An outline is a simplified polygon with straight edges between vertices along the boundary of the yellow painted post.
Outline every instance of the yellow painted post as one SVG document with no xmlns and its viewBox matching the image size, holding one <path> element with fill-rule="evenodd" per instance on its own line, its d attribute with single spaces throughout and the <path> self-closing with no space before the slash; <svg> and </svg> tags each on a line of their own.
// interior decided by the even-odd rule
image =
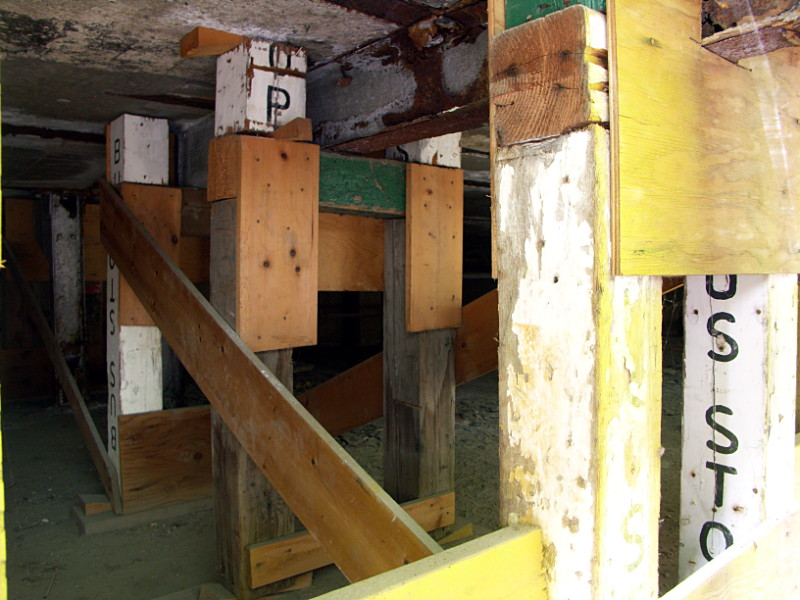
<svg viewBox="0 0 800 600">
<path fill-rule="evenodd" d="M 511 101 L 529 103 L 533 113 L 554 100 L 552 106 L 571 107 L 578 121 L 571 124 L 560 118 L 554 135 L 542 141 L 515 129 L 516 143 L 505 144 L 500 134 L 495 162 L 500 339 L 501 519 L 507 523 L 542 527 L 547 588 L 551 599 L 657 598 L 658 588 L 658 534 L 660 455 L 661 313 L 661 279 L 657 277 L 613 277 L 609 137 L 603 124 L 585 125 L 581 115 L 601 114 L 602 102 L 596 92 L 605 37 L 605 16 L 582 7 L 574 7 L 498 35 L 489 61 L 502 60 L 520 66 L 493 70 L 492 101 L 498 105 L 492 127 L 509 132 L 500 109 Z M 544 78 L 510 80 L 539 60 Z M 572 102 L 563 101 L 558 94 L 568 94 Z"/>
<path fill-rule="evenodd" d="M 4 481 L 2 463 L 2 433 L 0 429 L 0 598 L 7 598 L 6 559 L 6 540 L 4 524 L 5 524 L 5 509 L 4 486 Z M 2 242 L 2 191 L 0 191 L 0 242 Z M 0 177 L 2 177 L 2 150 L 0 150 Z M 2 265 L 2 254 L 0 249 L 0 265 Z M 0 88 L 0 99 L 2 96 L 2 92 Z M 0 397 L 0 406 L 2 406 L 2 400 Z"/>
</svg>

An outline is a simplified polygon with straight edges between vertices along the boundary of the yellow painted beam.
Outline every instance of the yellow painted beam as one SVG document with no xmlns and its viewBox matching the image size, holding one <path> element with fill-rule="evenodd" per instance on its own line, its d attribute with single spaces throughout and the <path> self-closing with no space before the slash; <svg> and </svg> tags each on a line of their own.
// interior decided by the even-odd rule
<svg viewBox="0 0 800 600">
<path fill-rule="evenodd" d="M 758 529 L 753 539 L 733 546 L 664 595 L 661 600 L 750 600 L 756 598 L 790 599 L 800 597 L 800 511 L 796 511 L 778 522 L 767 522 Z"/>
<path fill-rule="evenodd" d="M 441 600 L 447 598 L 456 598 L 460 600 L 548 600 L 543 570 L 541 531 L 537 529 L 518 529 L 506 528 L 441 553 L 347 587 L 319 596 L 317 600 Z"/>
</svg>

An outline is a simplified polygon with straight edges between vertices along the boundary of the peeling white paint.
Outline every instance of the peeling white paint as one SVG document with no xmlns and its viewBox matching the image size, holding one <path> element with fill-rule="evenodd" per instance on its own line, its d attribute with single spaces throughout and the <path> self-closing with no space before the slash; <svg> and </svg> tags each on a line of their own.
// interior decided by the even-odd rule
<svg viewBox="0 0 800 600">
<path fill-rule="evenodd" d="M 111 182 L 115 185 L 125 182 L 159 185 L 167 185 L 169 175 L 169 132 L 167 120 L 127 114 L 123 114 L 112 122 L 109 127 L 109 158 Z"/>
<path fill-rule="evenodd" d="M 465 93 L 479 78 L 481 71 L 484 66 L 488 48 L 488 32 L 483 32 L 473 43 L 469 44 L 464 43 L 453 47 L 443 54 L 442 70 L 445 90 L 448 94 L 457 95 Z"/>
<path fill-rule="evenodd" d="M 432 137 L 387 149 L 386 157 L 390 159 L 453 168 L 461 168 L 461 132 Z"/>
</svg>

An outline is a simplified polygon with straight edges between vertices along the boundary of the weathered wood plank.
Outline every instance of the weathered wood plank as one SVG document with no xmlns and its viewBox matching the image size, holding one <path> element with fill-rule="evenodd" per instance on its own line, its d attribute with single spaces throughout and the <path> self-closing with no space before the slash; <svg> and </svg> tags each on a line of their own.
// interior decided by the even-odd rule
<svg viewBox="0 0 800 600">
<path fill-rule="evenodd" d="M 583 6 L 576 5 L 545 18 L 502 32 L 492 40 L 490 91 L 495 112 L 494 128 L 499 146 L 543 139 L 571 131 L 589 124 L 608 122 L 608 79 L 605 22 L 604 16 Z"/>
<path fill-rule="evenodd" d="M 120 464 L 124 513 L 136 512 L 211 496 L 210 410 L 208 406 L 193 407 L 119 416 Z"/>
<path fill-rule="evenodd" d="M 504 522 L 541 526 L 549 563 L 546 575 L 551 599 L 657 598 L 658 586 L 658 549 L 661 358 L 661 280 L 654 277 L 613 277 L 611 255 L 608 134 L 602 126 L 594 125 L 551 140 L 498 149 L 499 265 L 500 385 L 500 507 Z"/>
<path fill-rule="evenodd" d="M 149 307 L 171 346 L 243 446 L 301 520 L 324 546 L 349 579 L 359 580 L 437 552 L 438 547 L 335 442 L 259 361 L 154 243 L 111 187 L 102 182 L 101 231 L 104 244 Z"/>
<path fill-rule="evenodd" d="M 383 223 L 381 219 L 350 215 L 340 215 L 322 212 L 319 216 L 319 267 L 318 290 L 323 291 L 381 291 L 383 287 Z"/>
<path fill-rule="evenodd" d="M 341 212 L 370 215 L 401 216 L 405 214 L 406 194 L 406 178 L 405 165 L 401 162 L 377 159 L 368 159 L 324 152 L 320 156 L 319 202 L 321 210 L 329 209 Z"/>
<path fill-rule="evenodd" d="M 405 220 L 385 221 L 385 260 L 383 380 L 384 426 L 384 487 L 398 502 L 451 490 L 454 484 L 454 412 L 455 394 L 453 346 L 455 334 L 451 328 L 412 333 L 406 330 L 405 290 L 406 282 L 406 247 Z"/>
<path fill-rule="evenodd" d="M 797 276 L 793 275 L 734 275 L 727 277 L 695 276 L 687 277 L 684 311 L 685 353 L 682 445 L 679 574 L 682 579 L 697 570 L 737 541 L 748 539 L 761 522 L 788 514 L 792 503 L 794 467 L 792 456 L 794 445 L 794 422 L 789 416 L 794 412 L 796 392 Z"/>
<path fill-rule="evenodd" d="M 323 547 L 308 533 L 304 532 L 249 547 L 250 585 L 256 587 L 261 586 L 327 566 L 333 562 Z M 428 531 L 448 526 L 455 522 L 455 496 L 453 492 L 402 504 L 402 508 L 424 529 Z"/>
<path fill-rule="evenodd" d="M 473 128 L 487 121 L 488 107 L 486 101 L 486 3 L 463 3 L 444 11 L 444 20 L 435 19 L 396 30 L 389 36 L 311 70 L 308 75 L 308 115 L 315 123 L 315 139 L 324 146 L 336 146 L 339 150 L 362 153 L 379 150 L 417 140 Z"/>
<path fill-rule="evenodd" d="M 538 529 L 518 529 L 506 528 L 451 549 L 435 557 L 396 570 L 376 578 L 319 596 L 319 600 L 398 600 L 456 598 L 463 600 L 549 600 L 544 574 L 546 561 L 542 546 L 542 534 Z"/>
<path fill-rule="evenodd" d="M 700 47 L 700 0 L 670 0 L 652 4 L 623 0 L 609 3 L 611 39 L 614 43 L 612 77 L 612 126 L 615 166 L 613 185 L 617 202 L 616 269 L 623 274 L 737 274 L 800 272 L 800 190 L 800 129 L 797 125 L 800 103 L 796 82 L 800 74 L 799 48 L 788 48 L 758 59 L 745 70 Z"/>
<path fill-rule="evenodd" d="M 750 539 L 737 543 L 663 596 L 661 600 L 749 600 L 755 598 L 769 598 L 782 599 L 797 598 L 800 593 L 800 512 L 796 511 L 782 519 L 770 521 L 762 525 Z"/>
<path fill-rule="evenodd" d="M 525 23 L 568 8 L 577 5 L 582 5 L 595 11 L 606 12 L 606 0 L 505 0 L 505 28 L 510 29 Z"/>
<path fill-rule="evenodd" d="M 458 327 L 461 323 L 461 302 L 463 235 L 463 171 L 410 163 L 407 168 L 407 190 L 405 292 L 406 330 L 412 332 Z"/>
</svg>

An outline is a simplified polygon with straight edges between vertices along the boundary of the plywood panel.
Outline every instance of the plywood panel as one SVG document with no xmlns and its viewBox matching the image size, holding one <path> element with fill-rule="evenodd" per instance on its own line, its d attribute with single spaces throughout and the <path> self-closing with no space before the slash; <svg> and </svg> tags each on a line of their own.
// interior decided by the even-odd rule
<svg viewBox="0 0 800 600">
<path fill-rule="evenodd" d="M 119 416 L 120 456 L 122 487 L 123 512 L 128 513 L 182 502 L 210 496 L 212 490 L 211 471 L 210 422 L 210 406 L 201 406 Z"/>
<path fill-rule="evenodd" d="M 499 324 L 498 319 L 498 297 L 497 290 L 493 290 L 483 296 L 468 304 L 463 309 L 463 324 L 456 333 L 455 348 L 455 376 L 457 385 L 476 378 L 497 369 L 497 352 Z"/>
<path fill-rule="evenodd" d="M 236 329 L 243 340 L 255 352 L 316 344 L 318 268 L 318 204 L 319 148 L 314 145 L 240 135 L 242 145 L 240 194 L 237 199 L 236 230 Z"/>
<path fill-rule="evenodd" d="M 134 214 L 144 225 L 148 231 L 173 260 L 178 260 L 180 248 L 181 204 L 182 197 L 180 189 L 140 184 L 122 183 L 120 187 L 121 195 Z M 123 277 L 120 281 L 119 300 L 119 325 L 124 326 L 136 325 L 141 326 L 153 325 L 153 321 Z"/>
<path fill-rule="evenodd" d="M 319 217 L 319 291 L 381 291 L 383 287 L 383 223 L 381 219 L 349 215 L 339 215 L 331 213 L 321 213 Z"/>
<path fill-rule="evenodd" d="M 613 143 L 617 166 L 614 188 L 618 195 L 615 267 L 619 273 L 660 275 L 800 272 L 800 126 L 797 121 L 800 111 L 795 84 L 786 88 L 768 75 L 764 82 L 756 69 L 741 68 L 700 47 L 701 0 L 670 0 L 654 3 L 616 0 L 609 3 L 612 56 Z M 788 81 L 798 81 L 800 73 L 795 55 L 800 49 L 791 48 L 763 60 L 780 62 Z"/>
<path fill-rule="evenodd" d="M 456 169 L 450 169 L 410 163 L 407 167 L 406 286 L 406 329 L 411 332 L 458 327 L 461 323 L 461 308 L 463 216 L 463 171 Z"/>
</svg>

